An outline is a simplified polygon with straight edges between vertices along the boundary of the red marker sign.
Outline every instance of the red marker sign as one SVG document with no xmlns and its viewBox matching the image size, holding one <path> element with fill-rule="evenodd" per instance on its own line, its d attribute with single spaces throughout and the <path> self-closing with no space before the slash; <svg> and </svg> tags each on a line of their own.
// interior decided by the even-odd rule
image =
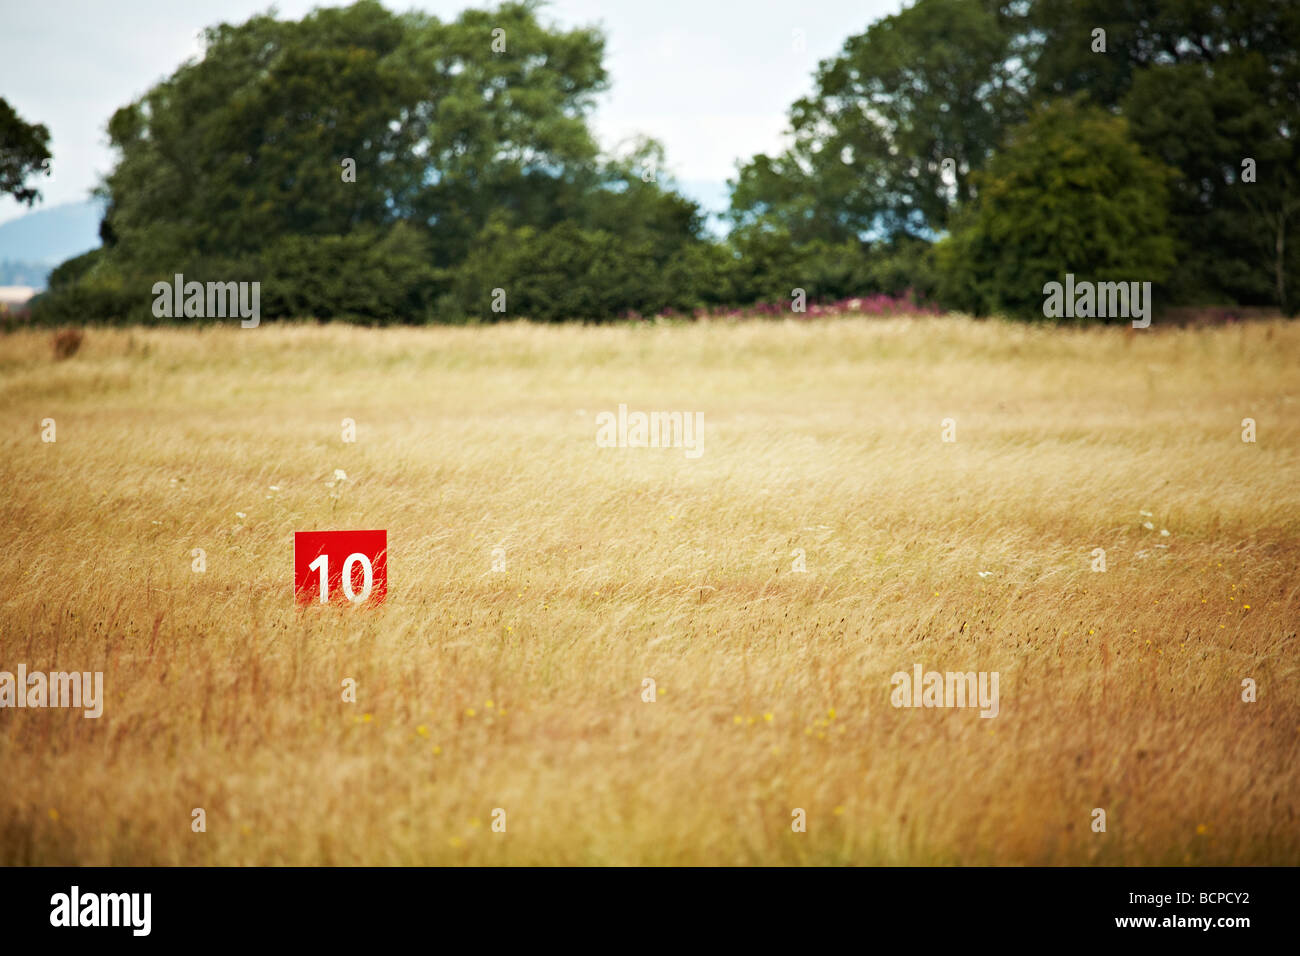
<svg viewBox="0 0 1300 956">
<path fill-rule="evenodd" d="M 387 590 L 387 530 L 360 530 L 356 531 L 316 531 L 295 533 L 294 550 L 295 597 L 299 604 L 326 603 L 376 606 L 384 602 Z"/>
</svg>

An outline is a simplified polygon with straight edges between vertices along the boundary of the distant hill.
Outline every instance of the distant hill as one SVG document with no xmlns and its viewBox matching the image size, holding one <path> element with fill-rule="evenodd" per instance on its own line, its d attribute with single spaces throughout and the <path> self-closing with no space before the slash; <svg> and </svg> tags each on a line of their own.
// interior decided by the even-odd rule
<svg viewBox="0 0 1300 956">
<path fill-rule="evenodd" d="M 15 219 L 0 224 L 0 285 L 19 284 L 32 284 L 43 286 L 50 270 L 67 259 L 100 246 L 98 227 L 103 214 L 103 205 L 95 199 L 83 202 L 63 204 L 33 211 Z"/>
<path fill-rule="evenodd" d="M 32 263 L 17 261 L 0 260 L 0 287 L 15 286 L 29 286 L 37 288 L 41 288 L 45 286 L 51 267 L 43 263 Z"/>
</svg>

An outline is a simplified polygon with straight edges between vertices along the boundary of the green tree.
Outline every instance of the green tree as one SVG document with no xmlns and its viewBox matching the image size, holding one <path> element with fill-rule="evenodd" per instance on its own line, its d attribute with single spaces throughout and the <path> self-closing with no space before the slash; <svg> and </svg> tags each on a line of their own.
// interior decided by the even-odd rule
<svg viewBox="0 0 1300 956">
<path fill-rule="evenodd" d="M 698 207 L 640 173 L 639 164 L 663 154 L 651 141 L 624 158 L 600 156 L 587 122 L 594 96 L 606 87 L 602 36 L 594 29 L 561 30 L 539 22 L 536 2 L 506 3 L 493 10 L 468 10 L 448 23 L 422 13 L 393 14 L 373 0 L 317 11 L 296 22 L 267 15 L 207 29 L 205 52 L 114 115 L 108 131 L 120 158 L 100 190 L 107 202 L 104 255 L 70 273 L 85 283 L 118 276 L 124 289 L 148 288 L 178 271 L 200 278 L 263 280 L 263 316 L 310 315 L 386 322 L 433 317 L 432 303 L 467 312 L 480 300 L 456 275 L 468 256 L 486 246 L 485 229 L 548 237 L 560 224 L 571 224 L 583 235 L 618 234 L 622 256 L 653 270 L 701 237 Z M 585 303 L 645 299 L 631 270 L 621 270 L 621 284 Z M 550 255 L 536 240 L 527 249 Z"/>
<path fill-rule="evenodd" d="M 1068 99 L 1042 109 L 1009 135 L 1007 143 L 976 178 L 979 196 L 956 220 L 950 235 L 936 247 L 941 302 L 977 314 L 1002 313 L 1027 317 L 1042 317 L 1043 287 L 1049 281 L 1060 281 L 1067 272 L 1089 281 L 1149 281 L 1159 286 L 1174 266 L 1174 241 L 1168 226 L 1168 183 L 1174 171 L 1144 156 L 1129 137 L 1125 120 Z"/>
<path fill-rule="evenodd" d="M 602 37 L 590 30 L 555 32 L 538 23 L 531 4 L 507 4 L 495 11 L 467 11 L 450 24 L 423 14 L 396 15 L 368 0 L 341 9 L 319 9 L 297 23 L 259 15 L 240 25 L 222 25 L 206 30 L 206 52 L 112 117 L 108 132 L 122 157 L 104 185 L 113 205 L 111 226 L 124 252 L 148 259 L 180 249 L 228 255 L 255 250 L 278 235 L 328 235 L 404 219 L 428 228 L 436 259 L 444 264 L 459 257 L 493 210 L 509 205 L 524 222 L 551 214 L 550 200 L 570 188 L 569 177 L 593 162 L 596 151 L 584 120 L 592 95 L 603 88 Z M 355 183 L 342 180 L 343 160 L 355 162 Z M 505 50 L 493 51 L 493 30 L 504 30 Z"/>
<path fill-rule="evenodd" d="M 1251 50 L 1278 64 L 1295 63 L 1300 54 L 1300 7 L 1291 0 L 1144 0 L 1036 0 L 1028 5 L 1010 1 L 1003 6 L 1004 21 L 1031 41 L 1028 45 L 1037 94 L 1048 98 L 1084 94 L 1091 102 L 1109 108 L 1118 107 L 1144 69 L 1179 64 L 1213 65 Z M 1105 53 L 1093 51 L 1093 30 L 1105 30 Z"/>
<path fill-rule="evenodd" d="M 49 132 L 43 124 L 26 124 L 5 99 L 0 98 L 0 194 L 9 195 L 19 202 L 30 206 L 40 199 L 40 191 L 26 184 L 29 177 L 41 174 L 48 175 L 51 156 L 48 148 Z"/>
<path fill-rule="evenodd" d="M 869 27 L 865 33 L 850 38 L 839 55 L 823 63 L 816 74 L 816 94 L 796 102 L 790 110 L 791 147 L 779 157 L 756 156 L 740 169 L 733 191 L 732 216 L 739 226 L 762 220 L 778 223 L 796 242 L 817 239 L 835 242 L 879 232 L 906 232 L 925 237 L 944 228 L 954 203 L 973 198 L 970 174 L 983 166 L 1005 129 L 1025 117 L 1028 75 L 1015 47 L 1015 33 L 1004 28 L 994 8 L 964 0 L 920 0 L 914 5 Z"/>
<path fill-rule="evenodd" d="M 1169 283 L 1172 294 L 1183 302 L 1274 303 L 1289 311 L 1296 307 L 1297 242 L 1289 241 L 1297 223 L 1296 189 L 1300 174 L 1300 5 L 1290 0 L 1133 0 L 1120 4 L 1104 0 L 1041 0 L 1023 9 L 1008 3 L 1005 18 L 1028 42 L 1038 96 L 1078 95 L 1128 118 L 1132 137 L 1145 153 L 1178 170 L 1171 197 L 1171 224 L 1178 241 L 1178 266 Z M 1242 182 L 1244 159 L 1255 159 L 1257 183 Z M 1092 30 L 1105 29 L 1106 52 L 1092 51 Z"/>
<path fill-rule="evenodd" d="M 1234 301 L 1249 304 L 1285 303 L 1288 230 L 1293 229 L 1300 165 L 1296 134 L 1300 129 L 1300 109 L 1283 101 L 1285 83 L 1278 83 L 1261 55 L 1247 54 L 1226 59 L 1211 71 L 1201 64 L 1187 63 L 1148 69 L 1136 77 L 1123 105 L 1134 139 L 1146 154 L 1180 171 L 1171 193 L 1171 222 L 1179 241 L 1179 262 L 1172 284 L 1184 302 Z M 1242 182 L 1249 164 L 1254 182 Z"/>
</svg>

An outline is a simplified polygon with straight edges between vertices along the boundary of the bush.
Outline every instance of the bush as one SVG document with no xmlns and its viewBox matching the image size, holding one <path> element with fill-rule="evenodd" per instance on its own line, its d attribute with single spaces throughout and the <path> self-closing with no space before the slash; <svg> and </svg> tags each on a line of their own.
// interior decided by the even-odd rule
<svg viewBox="0 0 1300 956">
<path fill-rule="evenodd" d="M 52 337 L 51 345 L 56 361 L 68 359 L 76 354 L 82 344 L 85 335 L 80 329 L 66 329 L 55 333 Z"/>
<path fill-rule="evenodd" d="M 102 261 L 104 254 L 104 248 L 96 248 L 78 256 L 68 259 L 50 272 L 46 285 L 48 289 L 53 290 L 69 287 L 77 282 L 93 270 Z"/>
<path fill-rule="evenodd" d="M 345 235 L 284 237 L 271 245 L 262 256 L 244 261 L 236 270 L 245 278 L 261 280 L 261 308 L 264 319 L 308 317 L 379 323 L 426 322 L 434 318 L 432 306 L 438 291 L 438 274 L 431 265 L 428 244 L 417 228 L 401 222 L 386 230 L 366 229 Z"/>
<path fill-rule="evenodd" d="M 120 275 L 96 273 L 38 295 L 29 302 L 32 324 L 51 326 L 95 324 L 124 324 L 130 322 L 153 322 L 147 285 L 126 282 Z"/>
<path fill-rule="evenodd" d="M 439 301 L 441 320 L 496 320 L 522 316 L 540 321 L 606 320 L 633 313 L 647 315 L 667 310 L 688 311 L 715 298 L 722 283 L 722 257 L 711 256 L 698 244 L 686 243 L 670 251 L 652 239 L 630 239 L 599 229 L 584 229 L 569 221 L 541 231 L 528 227 L 512 229 L 500 222 L 489 225 L 476 239 L 465 262 L 447 273 L 451 292 Z M 504 311 L 494 311 L 493 304 L 504 305 Z"/>
<path fill-rule="evenodd" d="M 945 306 L 979 315 L 995 313 L 1042 319 L 1043 285 L 1060 280 L 1068 272 L 1088 281 L 1163 281 L 1174 265 L 1174 239 L 1168 227 L 1167 186 L 1174 171 L 1144 156 L 1129 138 L 1125 121 L 1094 108 L 1086 108 L 1073 101 L 1062 101 L 1039 111 L 1030 121 L 1013 131 L 1007 144 L 975 178 L 980 190 L 977 200 L 956 215 L 951 235 L 936 246 L 939 300 Z"/>
</svg>

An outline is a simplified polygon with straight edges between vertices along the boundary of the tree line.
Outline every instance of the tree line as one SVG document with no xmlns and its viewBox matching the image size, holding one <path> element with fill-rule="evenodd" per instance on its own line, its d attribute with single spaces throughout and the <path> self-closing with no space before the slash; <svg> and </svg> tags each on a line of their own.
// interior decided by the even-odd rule
<svg viewBox="0 0 1300 956">
<path fill-rule="evenodd" d="M 699 207 L 674 189 L 660 144 L 646 138 L 613 155 L 600 151 L 589 124 L 595 98 L 608 84 L 600 31 L 548 25 L 532 2 L 466 11 L 451 21 L 365 1 L 287 21 L 264 15 L 207 29 L 205 52 L 112 116 L 107 129 L 117 162 L 98 190 L 107 202 L 99 249 L 59 265 L 32 311 L 37 322 L 152 321 L 150 287 L 177 274 L 226 281 L 261 281 L 263 317 L 335 318 L 368 323 L 607 319 L 790 301 L 797 288 L 812 302 L 858 296 L 911 294 L 950 310 L 1043 319 L 1044 286 L 1070 273 L 1097 282 L 1150 282 L 1163 305 L 1255 305 L 1294 313 L 1300 300 L 1300 5 L 1287 0 L 921 0 L 852 37 L 815 72 L 812 94 L 790 105 L 788 149 L 739 163 L 724 238 L 709 235 Z"/>
</svg>

